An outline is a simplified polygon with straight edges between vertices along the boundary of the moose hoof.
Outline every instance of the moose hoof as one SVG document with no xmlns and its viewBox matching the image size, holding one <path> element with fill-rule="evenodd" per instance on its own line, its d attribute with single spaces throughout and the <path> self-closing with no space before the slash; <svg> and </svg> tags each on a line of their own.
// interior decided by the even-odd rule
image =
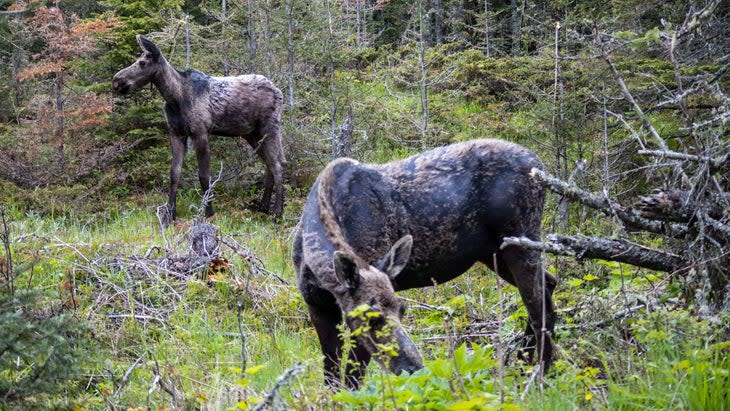
<svg viewBox="0 0 730 411">
<path fill-rule="evenodd" d="M 523 362 L 528 364 L 532 364 L 535 356 L 536 347 L 535 342 L 535 337 L 531 335 L 527 335 L 523 337 L 523 345 L 518 349 L 516 354 L 518 359 Z"/>
</svg>

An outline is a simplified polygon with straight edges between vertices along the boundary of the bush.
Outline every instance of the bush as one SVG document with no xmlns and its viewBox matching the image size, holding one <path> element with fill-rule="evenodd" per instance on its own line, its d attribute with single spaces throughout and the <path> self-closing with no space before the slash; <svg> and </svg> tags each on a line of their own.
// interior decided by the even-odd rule
<svg viewBox="0 0 730 411">
<path fill-rule="evenodd" d="M 18 291 L 12 295 L 4 291 L 0 296 L 0 385 L 0 408 L 7 407 L 13 408 L 38 406 L 42 398 L 64 391 L 77 378 L 87 356 L 86 349 L 85 326 L 70 315 L 54 313 L 45 308 L 42 299 L 38 293 L 33 291 Z"/>
</svg>

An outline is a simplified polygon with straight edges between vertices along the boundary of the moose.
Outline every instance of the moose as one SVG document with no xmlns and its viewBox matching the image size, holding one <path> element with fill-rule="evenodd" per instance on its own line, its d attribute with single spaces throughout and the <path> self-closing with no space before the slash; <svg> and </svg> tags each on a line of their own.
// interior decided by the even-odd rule
<svg viewBox="0 0 730 411">
<path fill-rule="evenodd" d="M 164 110 L 167 122 L 172 152 L 169 192 L 165 222 L 170 222 L 176 219 L 176 194 L 181 175 L 188 138 L 192 143 L 197 157 L 199 182 L 204 193 L 210 188 L 210 157 L 209 136 L 216 135 L 233 137 L 241 136 L 253 147 L 266 166 L 263 197 L 260 204 L 263 210 L 280 217 L 284 208 L 283 174 L 286 164 L 283 152 L 280 132 L 283 95 L 265 76 L 252 74 L 229 77 L 213 77 L 196 70 L 178 71 L 163 56 L 158 46 L 143 36 L 137 35 L 136 39 L 143 51 L 140 57 L 131 65 L 115 73 L 112 82 L 113 90 L 123 95 L 131 93 L 151 82 L 158 90 L 165 101 Z M 214 214 L 211 202 L 205 204 L 205 214 L 208 218 Z"/>
<path fill-rule="evenodd" d="M 532 361 L 536 351 L 544 372 L 552 362 L 554 316 L 552 296 L 557 280 L 543 269 L 539 253 L 511 245 L 500 248 L 503 237 L 523 236 L 540 239 L 545 191 L 530 175 L 532 168 L 542 169 L 543 165 L 536 155 L 520 145 L 496 139 L 479 139 L 434 149 L 409 158 L 380 165 L 364 164 L 351 159 L 341 158 L 330 162 L 319 175 L 309 193 L 294 238 L 292 256 L 300 291 L 306 304 L 323 352 L 325 381 L 333 387 L 340 383 L 340 367 L 343 345 L 337 326 L 344 321 L 355 337 L 345 372 L 345 385 L 356 389 L 372 356 L 384 367 L 395 373 L 415 371 L 423 367 L 419 352 L 401 323 L 404 307 L 394 292 L 446 282 L 464 273 L 476 262 L 482 262 L 506 281 L 518 288 L 529 318 L 521 355 Z M 382 355 L 382 346 L 396 347 L 391 355 Z"/>
</svg>

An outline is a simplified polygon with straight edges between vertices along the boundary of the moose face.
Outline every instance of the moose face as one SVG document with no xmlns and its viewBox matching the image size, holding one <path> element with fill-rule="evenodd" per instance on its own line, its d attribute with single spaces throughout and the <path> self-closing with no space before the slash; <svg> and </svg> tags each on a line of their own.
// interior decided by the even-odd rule
<svg viewBox="0 0 730 411">
<path fill-rule="evenodd" d="M 398 275 L 405 266 L 410 255 L 412 244 L 412 236 L 406 236 L 397 242 L 379 264 L 383 268 L 367 267 L 359 267 L 354 258 L 345 252 L 337 251 L 334 255 L 334 268 L 338 280 L 347 290 L 339 300 L 348 326 L 359 343 L 384 367 L 397 374 L 403 371 L 411 373 L 423 367 L 421 355 L 400 322 L 405 308 L 396 295 L 390 280 Z"/>
<path fill-rule="evenodd" d="M 115 92 L 125 95 L 133 92 L 139 89 L 154 79 L 159 72 L 165 61 L 158 47 L 152 42 L 141 35 L 137 35 L 137 40 L 143 51 L 142 55 L 131 65 L 121 70 L 114 75 L 112 82 L 112 87 Z"/>
</svg>

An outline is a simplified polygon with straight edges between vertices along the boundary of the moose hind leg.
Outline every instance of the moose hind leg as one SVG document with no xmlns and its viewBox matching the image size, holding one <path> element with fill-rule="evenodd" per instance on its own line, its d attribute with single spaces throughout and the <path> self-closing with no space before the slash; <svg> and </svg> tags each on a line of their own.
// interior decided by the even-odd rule
<svg viewBox="0 0 730 411">
<path fill-rule="evenodd" d="M 513 246 L 508 246 L 503 253 L 503 258 L 513 276 L 513 278 L 528 312 L 528 324 L 526 332 L 526 344 L 532 345 L 524 348 L 530 358 L 537 347 L 538 362 L 544 364 L 543 371 L 547 371 L 552 362 L 552 354 L 553 348 L 552 339 L 555 317 L 552 299 L 552 292 L 556 283 L 555 278 L 543 270 L 539 253 L 531 250 L 526 250 Z M 534 345 L 529 341 L 533 335 Z"/>
<path fill-rule="evenodd" d="M 278 124 L 262 128 L 262 134 L 263 138 L 260 143 L 259 154 L 266 166 L 267 170 L 265 178 L 265 185 L 264 194 L 262 200 L 262 205 L 267 212 L 281 218 L 283 211 L 284 194 L 283 185 L 283 173 L 286 164 L 281 143 Z"/>
<path fill-rule="evenodd" d="M 495 272 L 501 278 L 513 286 L 517 287 L 515 280 L 501 253 L 494 253 L 489 255 L 489 257 L 482 261 L 487 265 L 489 269 Z M 525 360 L 528 362 L 532 362 L 532 355 L 536 347 L 535 340 L 535 333 L 529 321 L 527 321 L 525 332 L 523 338 L 523 346 L 517 353 L 518 358 L 521 360 Z"/>
</svg>

